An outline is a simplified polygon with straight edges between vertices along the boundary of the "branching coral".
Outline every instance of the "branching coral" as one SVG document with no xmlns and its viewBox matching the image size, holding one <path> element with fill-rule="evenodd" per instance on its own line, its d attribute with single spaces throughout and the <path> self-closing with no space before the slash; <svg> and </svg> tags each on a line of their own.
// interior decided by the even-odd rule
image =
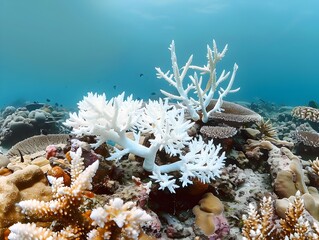
<svg viewBox="0 0 319 240">
<path fill-rule="evenodd" d="M 158 78 L 162 78 L 165 80 L 177 90 L 179 95 L 175 95 L 163 90 L 160 91 L 169 98 L 175 100 L 180 101 L 184 107 L 188 110 L 193 120 L 196 121 L 200 119 L 204 122 L 207 122 L 210 114 L 222 111 L 223 98 L 229 93 L 236 92 L 240 89 L 231 89 L 235 78 L 238 67 L 236 63 L 234 65 L 232 74 L 227 86 L 226 89 L 221 88 L 218 90 L 219 96 L 216 104 L 213 109 L 207 111 L 207 107 L 213 98 L 216 91 L 221 83 L 229 77 L 230 72 L 225 73 L 225 69 L 218 78 L 217 76 L 216 65 L 225 55 L 227 50 L 227 44 L 222 52 L 218 52 L 216 43 L 213 39 L 213 50 L 207 44 L 207 56 L 208 60 L 207 65 L 200 67 L 191 65 L 193 57 L 193 55 L 190 56 L 186 64 L 182 68 L 181 73 L 177 62 L 177 58 L 175 50 L 175 44 L 173 40 L 169 48 L 171 55 L 171 60 L 173 73 L 168 72 L 164 73 L 160 68 L 156 68 Z M 184 79 L 186 76 L 189 69 L 198 70 L 203 74 L 209 74 L 209 78 L 206 83 L 205 87 L 201 85 L 204 85 L 202 76 L 198 77 L 196 71 L 193 76 L 190 76 L 191 83 L 185 88 L 184 83 Z M 191 90 L 197 95 L 198 99 L 191 98 Z"/>
<path fill-rule="evenodd" d="M 128 202 L 124 203 L 122 199 L 116 198 L 110 201 L 109 205 L 84 212 L 84 198 L 91 197 L 95 195 L 87 190 L 92 189 L 91 181 L 96 172 L 99 165 L 99 161 L 96 161 L 85 169 L 84 167 L 81 148 L 78 148 L 76 152 L 71 152 L 72 161 L 71 162 L 71 183 L 70 187 L 64 186 L 62 178 L 47 177 L 52 185 L 53 199 L 49 202 L 34 200 L 30 200 L 22 201 L 17 204 L 21 209 L 23 213 L 27 215 L 35 222 L 54 222 L 58 229 L 52 225 L 51 228 L 40 227 L 35 223 L 16 223 L 9 228 L 10 232 L 8 239 L 14 240 L 19 239 L 50 239 L 54 240 L 63 239 L 83 239 L 87 237 L 90 239 L 137 239 L 141 231 L 140 228 L 141 223 L 152 220 L 151 216 L 132 202 Z"/>
<path fill-rule="evenodd" d="M 245 240 L 266 240 L 275 239 L 284 240 L 288 239 L 295 240 L 311 240 L 318 239 L 319 235 L 317 223 L 312 219 L 305 209 L 304 205 L 304 201 L 300 196 L 300 192 L 297 192 L 294 201 L 289 206 L 285 213 L 285 217 L 278 220 L 274 212 L 273 202 L 271 198 L 264 197 L 260 207 L 259 214 L 253 205 L 250 205 L 249 209 L 248 216 L 244 216 L 244 226 L 242 232 Z"/>
<path fill-rule="evenodd" d="M 122 146 L 122 150 L 116 149 L 108 160 L 119 159 L 129 153 L 144 158 L 143 169 L 154 173 L 150 177 L 160 184 L 160 189 L 168 188 L 173 193 L 179 186 L 173 176 L 166 174 L 178 170 L 182 176 L 179 180 L 183 187 L 192 183 L 192 178 L 196 177 L 205 183 L 215 178 L 223 166 L 224 154 L 220 153 L 220 146 L 215 146 L 211 140 L 206 144 L 201 138 L 192 140 L 187 132 L 194 124 L 183 115 L 186 108 L 194 121 L 201 120 L 207 123 L 209 115 L 222 111 L 223 98 L 228 94 L 240 90 L 232 88 L 238 66 L 234 64 L 233 71 L 227 86 L 225 89 L 218 86 L 230 76 L 224 70 L 218 78 L 215 65 L 224 57 L 227 50 L 227 46 L 220 53 L 214 40 L 212 49 L 207 45 L 207 53 L 208 63 L 203 67 L 191 65 L 192 55 L 181 72 L 178 66 L 174 41 L 170 46 L 173 74 L 162 72 L 160 68 L 156 68 L 158 77 L 163 78 L 177 89 L 179 96 L 163 91 L 161 92 L 168 97 L 164 100 L 150 101 L 144 105 L 142 101 L 135 100 L 130 96 L 124 100 L 124 93 L 107 101 L 105 94 L 99 95 L 91 93 L 78 103 L 79 112 L 71 114 L 65 125 L 73 128 L 73 133 L 79 136 L 84 135 L 91 135 L 96 136 L 97 142 L 93 146 L 97 147 L 107 141 L 111 141 Z M 155 163 L 157 153 L 162 149 L 171 156 L 178 156 L 180 160 L 160 166 Z M 203 88 L 203 77 L 199 78 L 195 72 L 194 76 L 190 76 L 191 83 L 184 89 L 183 81 L 189 69 L 197 70 L 204 74 L 209 74 L 209 78 Z M 139 143 L 140 134 L 149 135 L 149 147 Z M 207 110 L 212 101 L 218 87 L 219 96 L 212 108 Z M 181 101 L 179 105 L 169 104 L 168 99 Z M 127 137 L 127 132 L 134 132 L 134 140 Z M 198 96 L 197 100 L 190 96 L 191 91 Z"/>
<path fill-rule="evenodd" d="M 319 158 L 318 157 L 313 161 L 311 162 L 311 166 L 314 172 L 319 176 Z"/>
<path fill-rule="evenodd" d="M 80 135 L 95 135 L 97 139 L 96 147 L 106 141 L 112 141 L 122 146 L 121 150 L 116 149 L 115 153 L 111 154 L 110 160 L 120 158 L 126 154 L 131 153 L 144 158 L 143 168 L 149 171 L 153 172 L 152 178 L 159 182 L 162 189 L 168 188 L 172 193 L 177 186 L 176 181 L 166 173 L 176 171 L 180 171 L 182 175 L 180 179 L 183 186 L 190 184 L 192 176 L 198 176 L 202 181 L 207 182 L 217 176 L 221 167 L 223 166 L 224 154 L 220 154 L 221 146 L 215 146 L 211 140 L 206 144 L 201 138 L 192 140 L 187 131 L 193 124 L 189 120 L 185 120 L 184 114 L 184 110 L 168 103 L 168 100 L 150 101 L 143 106 L 140 101 L 136 101 L 129 97 L 124 101 L 124 93 L 107 101 L 104 94 L 100 95 L 90 93 L 79 104 L 79 113 L 72 114 L 65 124 L 70 127 L 73 127 L 73 133 Z M 179 156 L 180 160 L 176 162 L 159 166 L 155 163 L 155 159 L 157 152 L 162 149 L 172 156 Z M 149 148 L 139 143 L 140 134 L 148 134 L 154 136 L 149 140 L 150 144 Z M 129 139 L 126 134 L 128 130 L 134 133 L 134 139 Z M 186 147 L 187 153 L 183 154 Z"/>
<path fill-rule="evenodd" d="M 260 207 L 260 212 L 259 214 L 253 204 L 249 204 L 248 216 L 244 215 L 243 221 L 244 225 L 242 231 L 244 239 L 255 239 L 253 240 L 271 239 L 275 236 L 274 227 L 275 226 L 274 221 L 275 217 L 274 212 L 273 202 L 271 197 L 264 197 Z"/>
<path fill-rule="evenodd" d="M 122 199 L 118 198 L 110 200 L 109 204 L 102 207 L 97 208 L 93 210 L 90 216 L 93 221 L 93 225 L 97 225 L 98 227 L 88 233 L 88 239 L 92 240 L 103 239 L 138 239 L 140 232 L 140 227 L 141 223 L 152 220 L 152 217 L 143 210 L 139 208 L 137 208 L 133 202 L 128 202 L 124 203 Z"/>
<path fill-rule="evenodd" d="M 34 224 L 28 224 L 16 223 L 9 228 L 11 232 L 8 239 L 28 239 L 28 236 L 33 236 L 33 239 L 48 239 L 49 235 L 53 239 L 75 239 L 86 234 L 91 228 L 90 222 L 79 209 L 86 197 L 93 196 L 89 191 L 92 187 L 91 182 L 100 163 L 97 161 L 85 169 L 83 165 L 82 152 L 81 147 L 75 152 L 71 153 L 72 160 L 71 165 L 71 184 L 69 187 L 64 185 L 63 178 L 56 178 L 49 176 L 47 177 L 52 185 L 53 199 L 48 202 L 33 200 L 22 201 L 17 204 L 23 213 L 29 216 L 32 220 L 51 221 L 55 220 L 62 224 L 65 228 L 58 232 L 52 231 L 53 230 L 38 227 Z"/>
</svg>

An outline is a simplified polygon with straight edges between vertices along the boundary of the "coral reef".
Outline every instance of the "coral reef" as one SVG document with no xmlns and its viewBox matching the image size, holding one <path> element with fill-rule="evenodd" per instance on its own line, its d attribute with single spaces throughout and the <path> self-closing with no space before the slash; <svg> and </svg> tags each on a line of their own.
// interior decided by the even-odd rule
<svg viewBox="0 0 319 240">
<path fill-rule="evenodd" d="M 97 138 L 97 143 L 92 146 L 96 147 L 107 141 L 112 141 L 122 146 L 122 150 L 117 149 L 108 159 L 110 160 L 121 158 L 126 154 L 131 153 L 144 158 L 143 166 L 145 170 L 152 172 L 151 178 L 160 184 L 161 190 L 166 188 L 173 192 L 180 186 L 176 184 L 176 180 L 172 175 L 168 175 L 167 172 L 180 171 L 182 176 L 178 179 L 184 187 L 192 183 L 191 178 L 197 177 L 203 182 L 209 182 L 217 176 L 220 169 L 223 166 L 224 154 L 220 153 L 221 147 L 214 145 L 212 140 L 206 143 L 201 138 L 192 140 L 187 131 L 193 124 L 184 118 L 184 110 L 169 104 L 167 100 L 150 101 L 142 108 L 142 102 L 137 100 L 133 100 L 131 96 L 124 100 L 124 93 L 106 102 L 105 94 L 99 95 L 90 93 L 79 104 L 79 113 L 71 114 L 65 124 L 73 128 L 72 132 L 78 136 L 87 135 L 95 135 Z M 163 149 L 168 154 L 172 156 L 179 156 L 180 160 L 175 162 L 164 165 L 157 165 L 155 162 L 157 152 Z M 150 147 L 141 145 L 139 141 L 141 133 L 154 136 L 149 141 Z M 134 140 L 127 137 L 126 132 L 131 130 L 134 134 Z M 188 149 L 187 154 L 182 154 L 184 147 Z"/>
<path fill-rule="evenodd" d="M 164 73 L 160 68 L 156 68 L 157 76 L 172 85 L 176 93 L 161 91 L 168 98 L 153 100 L 136 100 L 131 96 L 125 97 L 124 93 L 109 99 L 103 94 L 88 93 L 78 104 L 78 112 L 70 114 L 68 119 L 62 124 L 64 110 L 59 111 L 46 104 L 30 104 L 22 108 L 6 107 L 0 114 L 0 139 L 5 146 L 0 154 L 0 196 L 2 203 L 0 210 L 0 239 L 198 239 L 223 239 L 227 240 L 246 239 L 319 239 L 317 222 L 319 218 L 319 164 L 317 148 L 318 135 L 311 127 L 310 123 L 317 124 L 317 109 L 302 107 L 292 108 L 260 100 L 252 103 L 241 102 L 236 103 L 224 101 L 226 95 L 237 91 L 233 86 L 237 68 L 235 63 L 232 73 L 223 71 L 218 76 L 216 66 L 225 55 L 227 47 L 219 53 L 215 41 L 212 48 L 207 46 L 207 64 L 203 67 L 192 65 L 192 55 L 182 69 L 178 65 L 174 41 L 170 46 L 173 73 Z M 71 135 L 66 134 L 33 136 L 14 145 L 10 150 L 6 149 L 20 133 L 26 138 L 25 129 L 37 129 L 32 135 L 42 133 L 42 129 L 59 132 L 70 131 Z M 191 72 L 190 83 L 186 85 L 186 78 Z M 20 129 L 19 133 L 11 131 L 9 127 Z M 225 88 L 220 87 L 226 82 Z"/>
<path fill-rule="evenodd" d="M 319 122 L 319 110 L 315 108 L 302 106 L 297 106 L 299 107 L 295 107 L 292 111 L 292 116 L 298 118 L 305 120 L 308 120 L 314 122 Z"/>
<path fill-rule="evenodd" d="M 115 239 L 119 238 L 132 239 L 137 239 L 140 233 L 140 224 L 153 219 L 145 211 L 135 206 L 135 203 L 131 202 L 123 203 L 122 199 L 116 198 L 112 200 L 102 208 L 96 208 L 91 211 L 85 211 L 85 198 L 91 198 L 95 195 L 89 191 L 92 187 L 92 179 L 98 169 L 99 161 L 96 161 L 85 169 L 82 154 L 82 149 L 78 148 L 76 152 L 71 152 L 71 183 L 69 187 L 65 185 L 62 177 L 58 178 L 47 176 L 52 186 L 53 199 L 49 201 L 41 201 L 33 199 L 21 201 L 17 204 L 23 214 L 27 215 L 33 223 L 24 223 L 18 222 L 9 227 L 10 233 L 7 239 L 82 239 L 86 236 L 90 239 Z M 36 224 L 36 222 L 40 221 L 50 222 L 54 221 L 55 225 L 50 228 L 41 227 Z"/>
<path fill-rule="evenodd" d="M 32 136 L 37 135 L 43 133 L 47 134 L 50 133 L 60 133 L 67 132 L 67 130 L 62 124 L 63 119 L 65 119 L 68 113 L 63 109 L 58 108 L 53 106 L 43 104 L 32 110 L 25 107 L 21 107 L 17 108 L 10 106 L 6 107 L 0 114 L 0 144 L 7 149 L 9 148 L 18 142 Z"/>
</svg>

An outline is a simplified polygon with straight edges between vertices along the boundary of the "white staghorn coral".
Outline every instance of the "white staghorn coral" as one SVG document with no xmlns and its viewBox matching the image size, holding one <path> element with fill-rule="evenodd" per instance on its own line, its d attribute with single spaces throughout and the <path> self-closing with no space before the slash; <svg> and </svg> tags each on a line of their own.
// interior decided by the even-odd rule
<svg viewBox="0 0 319 240">
<path fill-rule="evenodd" d="M 134 127 L 141 114 L 142 108 L 141 110 L 142 101 L 133 100 L 131 95 L 124 101 L 124 92 L 118 96 L 107 101 L 105 94 L 100 95 L 91 93 L 84 97 L 83 100 L 78 103 L 79 113 L 70 114 L 70 118 L 66 121 L 65 125 L 73 128 L 73 133 L 79 135 L 84 134 L 97 136 L 97 142 L 95 145 L 97 146 L 103 143 L 107 140 L 118 142 L 127 130 L 133 130 Z"/>
<path fill-rule="evenodd" d="M 135 205 L 132 201 L 124 203 L 122 199 L 118 198 L 113 198 L 115 199 L 110 200 L 109 204 L 106 204 L 103 208 L 101 207 L 92 210 L 90 217 L 93 221 L 93 224 L 99 227 L 88 233 L 88 239 L 128 239 L 138 239 L 140 232 L 140 225 L 145 222 L 152 220 L 152 217 L 143 210 L 135 206 Z M 115 229 L 120 229 L 119 231 Z"/>
<path fill-rule="evenodd" d="M 215 179 L 215 178 L 219 176 L 220 170 L 224 165 L 225 156 L 225 152 L 218 156 L 222 149 L 221 145 L 214 146 L 212 139 L 206 145 L 201 136 L 200 135 L 199 139 L 195 139 L 190 142 L 188 146 L 189 150 L 186 154 L 181 156 L 181 158 L 183 165 L 181 168 L 181 172 L 182 176 L 180 180 L 183 186 L 185 186 L 192 183 L 190 179 L 195 177 L 199 179 L 202 183 L 208 183 Z"/>
<path fill-rule="evenodd" d="M 98 140 L 97 146 L 103 142 L 111 140 L 123 147 L 121 150 L 117 149 L 108 159 L 111 160 L 120 158 L 126 154 L 131 153 L 144 158 L 143 169 L 154 173 L 151 177 L 161 184 L 161 189 L 168 188 L 172 193 L 176 187 L 175 179 L 165 178 L 165 173 L 176 171 L 181 171 L 183 187 L 192 182 L 191 177 L 197 177 L 205 183 L 217 176 L 220 169 L 223 165 L 224 155 L 217 157 L 220 151 L 220 147 L 215 147 L 211 141 L 206 145 L 202 139 L 192 141 L 187 132 L 193 125 L 194 123 L 184 118 L 184 109 L 168 104 L 168 99 L 155 101 L 150 101 L 143 106 L 139 102 L 133 101 L 130 96 L 127 100 L 123 100 L 123 94 L 108 101 L 99 95 L 89 93 L 89 96 L 84 98 L 80 103 L 79 113 L 71 114 L 65 125 L 73 128 L 73 133 L 80 135 L 95 135 Z M 167 153 L 173 156 L 179 155 L 180 160 L 176 162 L 164 165 L 158 166 L 155 162 L 157 152 L 163 149 Z M 149 147 L 140 144 L 139 139 L 141 134 L 148 134 L 152 136 Z M 134 139 L 129 139 L 125 133 L 131 130 L 134 134 Z M 119 112 L 124 114 L 121 118 L 126 116 L 128 120 L 117 121 L 119 117 Z M 183 151 L 187 146 L 190 152 L 183 156 Z M 122 110 L 122 105 L 116 103 L 121 102 L 125 108 Z M 107 114 L 103 108 L 107 108 L 109 112 Z M 101 99 L 104 99 L 105 104 L 101 103 Z M 91 119 L 93 115 L 97 120 Z M 192 156 L 197 162 L 191 160 Z M 195 145 L 200 146 L 195 149 Z M 93 106 L 91 109 L 87 106 Z M 97 104 L 93 104 L 96 100 Z M 118 122 L 119 126 L 115 126 Z"/>
<path fill-rule="evenodd" d="M 132 95 L 124 100 L 124 93 L 107 101 L 104 93 L 101 95 L 90 93 L 78 104 L 80 112 L 71 114 L 65 125 L 73 128 L 73 133 L 79 136 L 84 135 L 96 135 L 97 143 L 92 146 L 96 147 L 105 142 L 111 141 L 121 146 L 121 149 L 115 148 L 115 152 L 108 159 L 113 160 L 122 158 L 126 154 L 131 153 L 140 157 L 144 158 L 143 168 L 148 171 L 153 172 L 152 178 L 160 184 L 160 189 L 168 188 L 172 193 L 177 186 L 176 179 L 172 179 L 167 173 L 174 171 L 180 171 L 181 175 L 180 181 L 184 187 L 192 182 L 191 178 L 197 178 L 206 183 L 218 176 L 219 170 L 223 167 L 224 155 L 219 156 L 221 148 L 215 146 L 211 141 L 207 144 L 201 139 L 191 141 L 191 137 L 186 133 L 195 123 L 185 119 L 184 110 L 187 109 L 194 121 L 201 119 L 203 122 L 207 122 L 209 117 L 213 112 L 222 111 L 223 98 L 229 93 L 236 92 L 240 88 L 232 90 L 232 87 L 238 67 L 235 63 L 230 79 L 226 88 L 216 88 L 231 75 L 223 71 L 217 79 L 216 65 L 225 55 L 227 46 L 219 53 L 215 41 L 213 41 L 213 50 L 207 45 L 207 53 L 208 63 L 203 67 L 191 65 L 192 55 L 180 72 L 175 51 L 174 40 L 170 46 L 173 73 L 163 73 L 160 68 L 156 68 L 158 78 L 163 78 L 177 89 L 179 96 L 161 90 L 168 98 L 155 101 L 150 100 L 145 104 L 141 101 L 133 100 Z M 169 164 L 158 166 L 155 162 L 156 155 L 161 149 L 171 156 L 179 156 L 180 160 Z M 185 89 L 183 81 L 189 69 L 197 70 L 204 74 L 209 73 L 209 78 L 204 89 L 202 77 L 198 78 L 196 73 L 190 77 L 191 81 Z M 139 143 L 141 133 L 151 136 L 149 140 L 150 146 L 145 146 Z M 208 106 L 213 98 L 216 91 L 220 94 L 213 109 L 207 110 Z M 178 100 L 180 104 L 176 105 L 168 103 L 169 99 Z M 127 137 L 126 132 L 132 132 L 134 136 L 133 140 Z M 190 96 L 195 93 L 197 100 Z M 186 149 L 188 153 L 183 155 Z"/>
<path fill-rule="evenodd" d="M 227 44 L 222 52 L 218 52 L 216 43 L 213 39 L 213 50 L 207 44 L 207 52 L 208 64 L 202 67 L 191 65 L 193 56 L 191 55 L 186 64 L 181 68 L 183 72 L 180 72 L 180 68 L 178 67 L 177 58 L 175 50 L 175 44 L 173 40 L 169 48 L 171 55 L 171 60 L 173 73 L 168 72 L 164 73 L 160 68 L 156 68 L 158 78 L 162 78 L 165 80 L 177 90 L 179 95 L 175 95 L 163 90 L 160 91 L 169 98 L 181 102 L 181 106 L 185 107 L 189 112 L 193 120 L 196 121 L 200 119 L 204 122 L 208 122 L 208 116 L 214 112 L 222 111 L 222 106 L 223 98 L 229 93 L 237 92 L 239 88 L 235 89 L 231 89 L 235 78 L 238 67 L 237 64 L 234 64 L 233 71 L 227 86 L 226 89 L 221 88 L 218 90 L 219 96 L 216 104 L 213 109 L 207 111 L 207 107 L 214 97 L 214 94 L 221 83 L 229 78 L 230 72 L 222 71 L 221 75 L 217 78 L 216 65 L 225 55 L 227 48 Z M 199 70 L 203 76 L 203 74 L 209 74 L 209 77 L 204 88 L 203 83 L 203 78 L 198 76 L 196 72 L 190 78 L 191 82 L 185 89 L 184 78 L 186 77 L 188 69 Z M 192 91 L 197 95 L 198 99 L 194 99 L 192 96 Z"/>
<path fill-rule="evenodd" d="M 188 143 L 188 152 L 184 155 L 180 155 L 181 160 L 171 164 L 169 164 L 170 170 L 179 170 L 182 176 L 179 179 L 183 187 L 193 183 L 191 179 L 195 178 L 199 179 L 202 183 L 208 183 L 212 180 L 219 176 L 220 170 L 224 165 L 225 155 L 224 151 L 219 157 L 220 150 L 222 149 L 220 145 L 216 146 L 214 145 L 212 140 L 206 144 L 200 136 L 198 139 L 194 139 Z M 171 192 L 175 192 L 174 189 L 179 187 L 176 183 L 176 179 L 171 179 L 174 177 L 166 174 L 166 165 L 155 168 L 155 169 L 150 177 L 160 184 L 160 189 L 168 188 Z"/>
</svg>

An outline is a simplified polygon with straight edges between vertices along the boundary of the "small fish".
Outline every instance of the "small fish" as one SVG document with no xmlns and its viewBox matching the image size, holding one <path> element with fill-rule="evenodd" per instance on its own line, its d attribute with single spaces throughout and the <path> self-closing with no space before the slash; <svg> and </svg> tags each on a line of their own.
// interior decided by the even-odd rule
<svg viewBox="0 0 319 240">
<path fill-rule="evenodd" d="M 57 103 L 55 103 L 55 106 L 58 107 L 60 105 Z"/>
<path fill-rule="evenodd" d="M 115 85 L 113 85 L 113 89 L 115 90 L 117 86 Z"/>
<path fill-rule="evenodd" d="M 41 136 L 42 135 L 48 135 L 48 131 L 45 129 L 40 129 Z"/>
<path fill-rule="evenodd" d="M 46 101 L 48 102 L 52 101 L 51 100 L 47 98 Z"/>
<path fill-rule="evenodd" d="M 140 72 L 139 77 L 143 77 L 144 75 L 145 74 L 141 73 Z"/>
<path fill-rule="evenodd" d="M 154 92 L 151 93 L 152 97 L 153 96 L 157 94 Z"/>
</svg>

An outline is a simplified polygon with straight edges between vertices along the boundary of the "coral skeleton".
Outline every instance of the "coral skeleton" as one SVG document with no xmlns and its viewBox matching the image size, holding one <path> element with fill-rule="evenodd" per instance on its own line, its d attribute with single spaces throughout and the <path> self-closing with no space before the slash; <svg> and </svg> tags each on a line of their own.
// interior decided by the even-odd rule
<svg viewBox="0 0 319 240">
<path fill-rule="evenodd" d="M 131 201 L 124 203 L 122 199 L 118 198 L 115 198 L 110 200 L 109 204 L 106 204 L 103 208 L 101 207 L 94 209 L 91 213 L 90 217 L 93 221 L 93 225 L 99 226 L 95 229 L 94 229 L 88 233 L 88 240 L 99 239 L 138 239 L 140 232 L 140 226 L 141 224 L 152 220 L 152 217 L 143 210 L 135 206 L 135 203 L 131 202 Z"/>
<path fill-rule="evenodd" d="M 182 107 L 186 108 L 194 121 L 200 120 L 203 122 L 207 122 L 209 116 L 215 112 L 221 112 L 222 110 L 223 98 L 227 96 L 227 94 L 237 92 L 240 88 L 232 89 L 232 87 L 238 67 L 236 63 L 234 64 L 232 73 L 230 79 L 226 88 L 224 90 L 221 86 L 218 91 L 219 96 L 215 105 L 211 110 L 207 111 L 207 107 L 211 102 L 220 84 L 229 78 L 230 73 L 223 70 L 219 77 L 217 77 L 216 64 L 225 56 L 227 49 L 227 44 L 222 51 L 218 53 L 218 49 L 215 40 L 213 40 L 213 48 L 212 50 L 208 44 L 207 47 L 207 57 L 208 61 L 207 64 L 202 67 L 191 65 L 193 57 L 193 55 L 190 56 L 186 64 L 180 69 L 178 65 L 174 40 L 170 45 L 169 49 L 171 54 L 172 70 L 173 73 L 168 72 L 164 73 L 160 68 L 156 68 L 158 78 L 162 78 L 165 80 L 176 89 L 179 95 L 176 95 L 163 90 L 160 91 L 170 99 L 180 102 Z M 203 76 L 198 77 L 196 71 L 193 76 L 189 76 L 191 82 L 185 87 L 184 80 L 189 69 L 198 70 L 201 75 L 209 74 L 209 78 L 204 85 Z M 192 94 L 197 95 L 197 99 L 193 98 Z"/>
<path fill-rule="evenodd" d="M 96 161 L 85 169 L 84 170 L 83 158 L 81 158 L 82 153 L 82 149 L 78 148 L 76 152 L 71 152 L 72 161 L 71 162 L 71 186 L 65 186 L 63 182 L 63 178 L 55 178 L 51 176 L 48 176 L 48 180 L 52 185 L 53 199 L 49 202 L 34 200 L 35 199 L 22 201 L 17 204 L 21 209 L 22 213 L 28 215 L 32 220 L 51 221 L 59 221 L 65 228 L 58 232 L 55 232 L 49 229 L 37 227 L 34 223 L 28 224 L 16 223 L 9 228 L 10 232 L 9 239 L 74 239 L 83 235 L 91 229 L 90 222 L 78 208 L 83 204 L 84 199 L 93 195 L 89 191 L 92 187 L 91 183 L 99 165 L 99 161 Z"/>
<path fill-rule="evenodd" d="M 79 112 L 71 114 L 65 125 L 73 128 L 73 133 L 79 136 L 86 135 L 96 135 L 97 143 L 92 146 L 97 147 L 102 143 L 111 141 L 122 146 L 121 150 L 115 148 L 115 152 L 108 159 L 113 160 L 122 158 L 126 154 L 131 153 L 144 158 L 143 168 L 148 171 L 153 172 L 152 178 L 159 183 L 162 189 L 168 188 L 172 193 L 177 186 L 176 179 L 172 179 L 167 173 L 175 171 L 180 171 L 182 175 L 180 179 L 183 186 L 190 184 L 192 177 L 198 177 L 202 182 L 207 182 L 215 178 L 223 166 L 223 162 L 225 158 L 224 154 L 220 154 L 221 146 L 215 146 L 211 140 L 206 144 L 201 138 L 192 140 L 187 131 L 192 127 L 194 123 L 185 119 L 183 108 L 179 108 L 175 105 L 169 104 L 168 99 L 148 102 L 143 105 L 141 101 L 133 100 L 132 95 L 124 100 L 124 93 L 107 101 L 105 94 L 101 95 L 90 93 L 83 100 L 78 103 L 79 108 Z M 158 166 L 155 162 L 157 151 L 163 150 L 171 156 L 179 156 L 180 160 L 176 162 Z M 141 134 L 152 136 L 149 141 L 151 145 L 148 147 L 140 144 L 140 138 Z M 127 132 L 134 132 L 134 139 L 127 138 Z M 186 148 L 188 152 L 184 154 Z"/>
</svg>

